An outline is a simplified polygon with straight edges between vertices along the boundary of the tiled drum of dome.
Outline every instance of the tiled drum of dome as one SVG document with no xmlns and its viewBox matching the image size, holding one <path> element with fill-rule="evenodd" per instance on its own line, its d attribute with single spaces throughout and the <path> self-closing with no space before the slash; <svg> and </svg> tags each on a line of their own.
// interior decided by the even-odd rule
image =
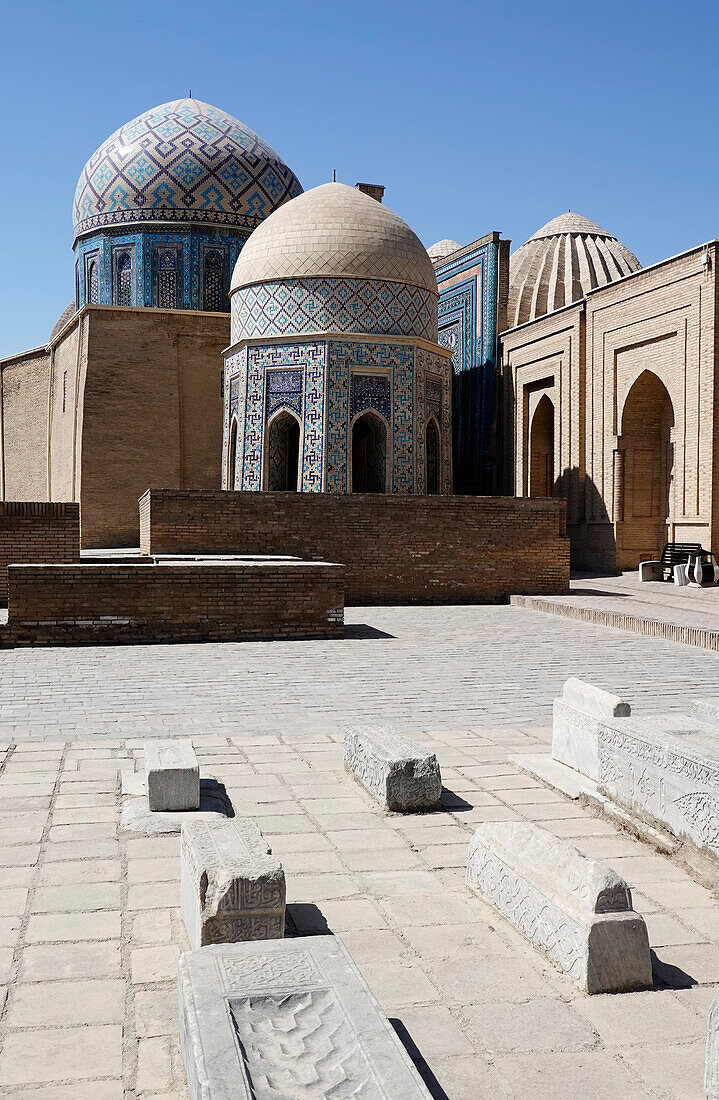
<svg viewBox="0 0 719 1100">
<path fill-rule="evenodd" d="M 232 327 L 232 343 L 242 339 L 328 331 L 413 336 L 435 341 L 437 335 L 434 317 L 434 295 L 428 290 L 406 284 L 377 280 L 319 277 L 280 280 L 255 284 L 240 289 L 233 294 Z"/>
<path fill-rule="evenodd" d="M 187 99 L 164 104 L 148 111 L 118 129 L 89 159 L 78 181 L 73 210 L 75 236 L 118 224 L 167 221 L 199 222 L 251 230 L 286 200 L 303 192 L 299 180 L 269 145 L 232 116 L 202 101 Z"/>
</svg>

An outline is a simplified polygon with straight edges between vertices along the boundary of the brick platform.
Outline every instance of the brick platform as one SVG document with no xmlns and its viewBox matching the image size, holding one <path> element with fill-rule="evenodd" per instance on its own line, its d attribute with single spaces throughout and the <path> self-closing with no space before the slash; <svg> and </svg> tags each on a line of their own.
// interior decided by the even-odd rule
<svg viewBox="0 0 719 1100">
<path fill-rule="evenodd" d="M 207 491 L 151 489 L 140 500 L 141 547 L 144 553 L 189 553 L 279 554 L 342 562 L 346 568 L 345 603 L 353 605 L 482 603 L 503 602 L 512 593 L 543 594 L 567 592 L 569 581 L 569 544 L 565 530 L 565 504 L 557 499 L 462 497 Z"/>
<path fill-rule="evenodd" d="M 55 565 L 11 565 L 8 570 L 9 592 L 9 624 L 0 637 L 3 645 L 78 644 L 137 642 L 208 641 L 341 637 L 343 633 L 343 567 L 323 562 L 252 561 L 237 559 L 225 561 L 189 562 L 155 560 L 149 564 Z"/>
<path fill-rule="evenodd" d="M 80 534 L 79 505 L 75 503 L 60 503 L 8 501 L 0 503 L 0 603 L 6 603 L 8 596 L 7 566 L 12 563 L 26 564 L 42 562 L 47 563 L 67 563 L 80 562 Z"/>
</svg>

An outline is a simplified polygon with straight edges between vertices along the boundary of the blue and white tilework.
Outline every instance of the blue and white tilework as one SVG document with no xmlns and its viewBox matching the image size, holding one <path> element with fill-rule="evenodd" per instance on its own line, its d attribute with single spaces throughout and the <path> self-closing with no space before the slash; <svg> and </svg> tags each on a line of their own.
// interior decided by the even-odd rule
<svg viewBox="0 0 719 1100">
<path fill-rule="evenodd" d="M 436 297 L 431 291 L 407 284 L 378 280 L 331 277 L 316 277 L 278 280 L 251 285 L 236 290 L 232 296 L 232 343 L 248 338 L 329 332 L 365 333 L 384 335 L 417 336 L 433 341 L 437 340 Z"/>
<path fill-rule="evenodd" d="M 303 191 L 293 172 L 267 143 L 237 119 L 212 105 L 193 99 L 181 99 L 152 108 L 119 128 L 91 156 L 80 175 L 74 199 L 73 218 L 75 237 L 112 226 L 154 222 L 191 222 L 251 230 L 285 201 Z"/>
</svg>

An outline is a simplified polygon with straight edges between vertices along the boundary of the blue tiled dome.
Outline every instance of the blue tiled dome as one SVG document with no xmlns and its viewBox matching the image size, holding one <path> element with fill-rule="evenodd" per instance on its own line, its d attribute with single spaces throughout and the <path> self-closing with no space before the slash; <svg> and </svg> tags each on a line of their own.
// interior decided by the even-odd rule
<svg viewBox="0 0 719 1100">
<path fill-rule="evenodd" d="M 74 238 L 102 229 L 149 222 L 186 222 L 251 230 L 288 199 L 298 196 L 303 189 L 292 171 L 269 145 L 237 119 L 213 106 L 195 99 L 181 99 L 152 108 L 118 129 L 90 158 L 79 177 L 73 208 Z"/>
</svg>

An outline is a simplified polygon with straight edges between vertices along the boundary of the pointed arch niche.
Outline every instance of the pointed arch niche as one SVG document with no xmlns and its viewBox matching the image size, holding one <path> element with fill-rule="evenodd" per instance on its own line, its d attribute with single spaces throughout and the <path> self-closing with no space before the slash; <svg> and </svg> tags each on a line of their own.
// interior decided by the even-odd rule
<svg viewBox="0 0 719 1100">
<path fill-rule="evenodd" d="M 265 460 L 265 485 L 269 491 L 298 491 L 300 470 L 300 423 L 296 416 L 287 409 L 280 409 L 269 421 L 266 429 Z"/>
</svg>

